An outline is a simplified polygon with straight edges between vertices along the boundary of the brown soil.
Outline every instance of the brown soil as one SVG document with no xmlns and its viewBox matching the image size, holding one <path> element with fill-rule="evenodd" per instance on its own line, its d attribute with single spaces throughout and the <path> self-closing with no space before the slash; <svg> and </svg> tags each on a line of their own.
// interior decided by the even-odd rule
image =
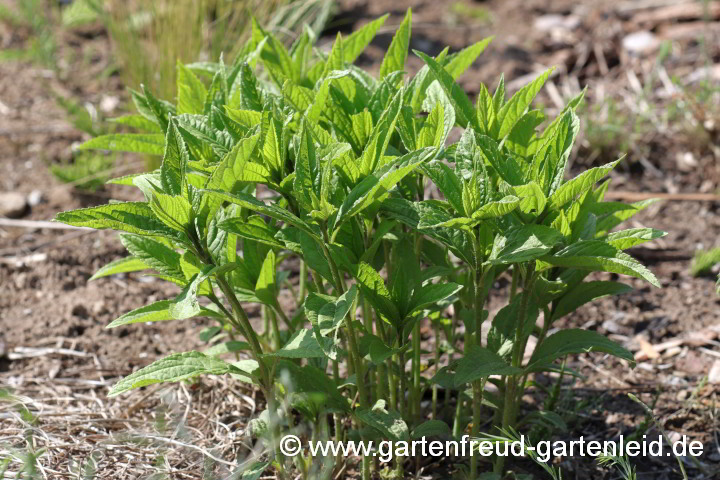
<svg viewBox="0 0 720 480">
<path fill-rule="evenodd" d="M 116 400 L 106 398 L 107 388 L 116 379 L 171 352 L 203 348 L 197 334 L 208 324 L 200 321 L 171 322 L 106 330 L 105 325 L 124 312 L 178 293 L 175 287 L 134 274 L 86 282 L 97 268 L 124 255 L 115 233 L 0 227 L 0 386 L 10 386 L 37 418 L 23 421 L 15 406 L 0 407 L 0 448 L 6 439 L 18 447 L 28 432 L 34 432 L 36 448 L 52 445 L 61 437 L 67 446 L 49 450 L 45 478 L 67 478 L 74 464 L 96 457 L 98 478 L 135 478 L 159 471 L 174 472 L 172 478 L 200 478 L 204 465 L 198 447 L 227 462 L 250 455 L 252 444 L 240 435 L 257 408 L 254 392 L 210 378 L 193 387 L 155 388 Z M 631 369 L 626 363 L 595 355 L 576 359 L 568 364 L 582 375 L 562 399 L 570 431 L 561 438 L 596 437 L 602 440 L 632 433 L 646 416 L 625 394 L 635 392 L 647 403 L 655 403 L 655 415 L 671 436 L 684 435 L 703 442 L 706 452 L 698 464 L 686 462 L 691 478 L 719 478 L 720 460 L 716 404 L 719 387 L 703 381 L 720 357 L 720 304 L 712 278 L 693 278 L 689 273 L 689 260 L 696 249 L 717 246 L 720 229 L 718 202 L 664 201 L 635 216 L 632 223 L 667 230 L 670 235 L 633 253 L 651 267 L 664 286 L 658 290 L 630 280 L 637 289 L 628 295 L 595 302 L 559 324 L 596 330 L 640 353 L 644 341 L 654 346 L 676 339 L 685 340 Z M 675 46 L 666 65 L 668 75 L 686 78 L 707 62 L 720 60 L 717 23 L 708 23 L 704 48 L 694 35 L 680 36 L 680 28 L 699 19 L 651 18 L 659 9 L 633 9 L 629 2 L 464 1 L 456 3 L 488 11 L 491 20 L 475 19 L 449 2 L 413 0 L 344 1 L 323 42 L 338 30 L 346 32 L 388 11 L 392 14 L 385 26 L 398 25 L 408 5 L 413 7 L 413 47 L 436 55 L 446 44 L 456 50 L 492 34 L 497 39 L 460 81 L 471 94 L 481 81 L 494 86 L 502 71 L 509 85 L 554 64 L 558 68 L 552 84 L 564 99 L 588 84 L 590 101 L 634 93 L 630 70 L 644 82 L 654 72 L 655 54 L 630 56 L 621 45 L 626 34 L 646 28 Z M 0 191 L 42 192 L 44 198 L 24 219 L 48 220 L 57 212 L 106 202 L 110 198 L 132 199 L 135 194 L 124 188 L 105 188 L 95 193 L 83 193 L 54 179 L 45 165 L 69 159 L 71 145 L 87 137 L 71 126 L 52 92 L 97 105 L 105 94 L 125 98 L 117 76 L 99 80 L 111 61 L 108 39 L 100 28 L 79 33 L 59 32 L 59 57 L 77 59 L 53 71 L 28 63 L 0 63 Z M 716 152 L 719 147 L 711 110 L 698 126 L 696 116 L 673 122 L 667 132 L 652 132 L 641 139 L 643 148 L 633 148 L 624 168 L 613 174 L 613 190 L 661 193 L 716 191 L 720 177 Z M 569 458 L 560 463 L 567 478 L 618 478 L 585 459 Z M 673 458 L 637 460 L 639 478 L 679 478 Z M 366 68 L 377 70 L 392 33 L 387 27 L 358 62 Z M 535 20 L 550 13 L 578 20 L 574 27 L 542 32 L 533 27 Z M 574 158 L 577 169 L 606 161 L 583 139 Z M 17 47 L 27 40 L 27 33 L 0 24 L 0 45 Z M 661 107 L 672 99 L 652 91 L 648 100 Z M 557 107 L 546 90 L 541 99 L 550 112 Z M 430 465 L 425 474 L 443 478 L 443 470 Z M 120 167 L 139 168 L 137 159 L 125 158 Z M 408 70 L 418 70 L 423 64 L 411 55 Z M 677 160 L 689 152 L 696 161 L 689 166 Z M 228 471 L 225 464 L 213 461 L 217 474 Z M 535 466 L 521 462 L 519 466 L 537 474 Z M 529 408 L 536 399 L 528 394 Z"/>
</svg>

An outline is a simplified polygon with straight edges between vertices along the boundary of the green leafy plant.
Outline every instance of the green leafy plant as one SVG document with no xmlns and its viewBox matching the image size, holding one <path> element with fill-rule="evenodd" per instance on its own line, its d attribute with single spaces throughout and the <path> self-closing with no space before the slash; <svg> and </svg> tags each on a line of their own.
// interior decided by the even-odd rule
<svg viewBox="0 0 720 480">
<path fill-rule="evenodd" d="M 573 353 L 604 352 L 634 364 L 631 352 L 594 331 L 554 328 L 555 322 L 595 298 L 628 292 L 629 285 L 586 277 L 596 271 L 637 277 L 659 287 L 654 274 L 622 250 L 664 235 L 650 228 L 614 229 L 647 205 L 603 201 L 610 181 L 600 182 L 618 162 L 594 168 L 566 181 L 566 167 L 579 126 L 575 111 L 583 96 L 573 99 L 558 117 L 549 121 L 531 104 L 551 73 L 547 70 L 508 99 L 502 77 L 493 94 L 482 84 L 475 106 L 455 81 L 490 43 L 490 38 L 451 54 L 447 48 L 434 58 L 415 51 L 426 65 L 411 79 L 404 72 L 412 32 L 410 10 L 389 45 L 377 79 L 352 65 L 388 17 L 379 18 L 346 38 L 339 34 L 328 55 L 315 49 L 313 32 L 306 30 L 289 48 L 254 22 L 251 38 L 233 63 L 178 65 L 177 104 L 159 99 L 147 88 L 131 93 L 139 113 L 116 120 L 140 131 L 96 137 L 82 148 L 132 151 L 163 156 L 159 170 L 112 180 L 141 189 L 146 201 L 116 203 L 57 214 L 58 222 L 118 231 L 130 255 L 101 269 L 92 279 L 117 273 L 148 270 L 183 289 L 178 296 L 128 312 L 109 326 L 206 316 L 218 325 L 203 334 L 214 341 L 209 350 L 173 354 L 127 376 L 111 389 L 110 396 L 155 383 L 184 381 L 203 374 L 226 375 L 258 386 L 268 407 L 250 426 L 254 434 L 267 442 L 269 461 L 280 479 L 297 470 L 303 478 L 329 478 L 344 458 L 328 461 L 301 455 L 292 463 L 282 456 L 277 442 L 283 433 L 296 432 L 313 439 L 406 440 L 418 435 L 482 436 L 481 426 L 491 421 L 490 436 L 527 423 L 520 401 L 533 373 L 561 369 L 556 362 Z M 422 325 L 427 323 L 446 344 L 430 354 L 436 363 L 432 378 L 424 371 Z M 503 275 L 511 281 L 508 303 L 491 319 L 485 307 L 492 288 Z M 443 421 L 439 389 L 454 403 L 452 428 Z M 406 457 L 394 458 L 394 476 L 413 466 Z M 264 319 L 249 317 L 246 304 L 262 304 Z M 476 455 L 470 460 L 469 478 L 481 475 Z M 364 457 L 362 478 L 371 478 L 372 461 Z M 422 398 L 432 388 L 433 409 L 423 408 Z M 447 143 L 452 128 L 463 130 L 459 142 Z M 500 475 L 505 469 L 499 457 L 493 469 Z M 269 465 L 260 462 L 251 468 L 260 473 Z"/>
</svg>

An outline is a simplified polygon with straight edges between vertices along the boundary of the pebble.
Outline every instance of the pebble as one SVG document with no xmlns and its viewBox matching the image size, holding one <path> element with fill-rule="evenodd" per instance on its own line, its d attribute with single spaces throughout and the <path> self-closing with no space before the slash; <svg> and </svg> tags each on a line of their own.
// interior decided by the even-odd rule
<svg viewBox="0 0 720 480">
<path fill-rule="evenodd" d="M 16 192 L 0 192 L 0 217 L 15 218 L 19 218 L 23 216 L 27 213 L 28 205 L 25 196 Z"/>
<path fill-rule="evenodd" d="M 651 31 L 638 31 L 625 36 L 622 41 L 622 47 L 630 53 L 638 55 L 646 53 L 653 50 L 658 47 L 660 42 L 656 36 Z"/>
<path fill-rule="evenodd" d="M 42 191 L 38 190 L 32 190 L 28 196 L 27 197 L 27 203 L 32 207 L 34 207 L 38 205 L 44 200 Z"/>
<path fill-rule="evenodd" d="M 537 30 L 547 32 L 557 29 L 572 30 L 576 28 L 580 25 L 580 18 L 575 15 L 567 15 L 567 16 L 555 14 L 547 14 L 536 18 L 534 22 L 534 28 Z"/>
<path fill-rule="evenodd" d="M 716 359 L 708 375 L 708 379 L 709 383 L 714 384 L 720 384 L 720 359 Z"/>
</svg>

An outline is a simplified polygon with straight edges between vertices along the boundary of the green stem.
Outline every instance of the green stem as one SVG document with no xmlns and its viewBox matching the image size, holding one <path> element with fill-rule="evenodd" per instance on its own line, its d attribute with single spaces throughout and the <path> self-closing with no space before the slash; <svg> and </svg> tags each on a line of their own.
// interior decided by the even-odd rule
<svg viewBox="0 0 720 480">
<path fill-rule="evenodd" d="M 348 343 L 350 356 L 351 360 L 355 367 L 356 383 L 358 389 L 359 403 L 362 408 L 369 408 L 368 399 L 364 376 L 365 372 L 362 356 L 360 358 L 358 343 L 353 321 L 346 322 L 348 337 Z M 322 225 L 323 241 L 321 247 L 330 267 L 335 283 L 336 292 L 338 296 L 345 292 L 342 279 L 337 266 L 331 256 L 327 246 L 329 242 L 327 231 L 327 225 Z M 364 456 L 362 461 L 363 467 L 363 480 L 370 480 L 371 475 L 370 470 L 371 458 Z"/>
<path fill-rule="evenodd" d="M 218 275 L 215 280 L 232 307 L 233 317 L 229 319 L 234 326 L 239 329 L 250 345 L 254 358 L 258 363 L 261 377 L 264 388 L 270 419 L 272 436 L 271 440 L 273 445 L 274 454 L 278 465 L 278 476 L 281 480 L 285 478 L 284 464 L 284 457 L 279 447 L 280 437 L 280 425 L 277 416 L 277 406 L 275 396 L 274 380 L 264 361 L 262 348 L 247 315 L 231 287 L 223 275 Z"/>
<path fill-rule="evenodd" d="M 420 405 L 421 401 L 420 394 L 421 396 L 420 386 L 421 352 L 420 321 L 417 321 L 413 328 L 412 335 L 412 346 L 413 350 L 412 363 L 412 398 L 413 396 L 411 416 L 413 421 L 417 421 L 421 418 Z"/>
<path fill-rule="evenodd" d="M 306 287 L 307 269 L 307 265 L 304 260 L 300 260 L 299 282 L 298 289 L 298 294 L 296 298 L 298 305 L 302 304 L 306 296 Z"/>
<path fill-rule="evenodd" d="M 484 255 L 479 239 L 479 231 L 476 231 L 476 239 L 474 243 L 474 251 L 476 264 L 473 273 L 474 299 L 474 311 L 475 315 L 474 328 L 474 344 L 482 348 L 484 342 L 482 336 L 482 325 L 484 318 L 485 290 L 484 285 L 486 275 L 488 271 L 483 267 Z M 480 379 L 472 382 L 473 399 L 472 397 L 472 420 L 471 437 L 478 437 L 480 429 L 482 404 L 484 385 L 484 381 Z M 478 475 L 478 455 L 471 455 L 470 462 L 470 478 L 474 480 Z"/>
<path fill-rule="evenodd" d="M 435 345 L 434 348 L 434 355 L 435 373 L 437 373 L 439 369 L 440 357 L 440 334 L 439 321 L 436 321 L 433 326 L 434 328 Z M 433 383 L 432 390 L 432 419 L 435 420 L 437 419 L 437 411 L 438 389 L 438 385 L 435 383 Z"/>
<path fill-rule="evenodd" d="M 279 325 L 278 327 L 277 317 L 275 314 L 273 309 L 265 307 L 266 308 L 266 312 L 270 320 L 270 324 L 272 331 L 272 335 L 273 347 L 276 352 L 282 347 L 281 343 Z"/>
<path fill-rule="evenodd" d="M 515 367 L 520 368 L 522 364 L 523 352 L 523 334 L 524 324 L 526 320 L 528 307 L 533 284 L 535 279 L 534 265 L 530 263 L 525 274 L 525 278 L 519 312 L 516 321 L 516 328 L 513 346 L 511 365 Z M 505 394 L 503 408 L 502 425 L 503 431 L 514 425 L 517 414 L 518 393 L 517 392 L 519 378 L 515 375 L 506 377 Z M 501 474 L 504 467 L 504 457 L 496 457 L 495 472 Z"/>
</svg>

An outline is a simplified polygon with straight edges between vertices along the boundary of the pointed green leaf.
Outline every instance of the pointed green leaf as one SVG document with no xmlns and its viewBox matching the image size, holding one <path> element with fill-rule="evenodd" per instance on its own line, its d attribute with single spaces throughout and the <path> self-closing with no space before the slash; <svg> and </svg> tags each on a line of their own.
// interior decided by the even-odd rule
<svg viewBox="0 0 720 480">
<path fill-rule="evenodd" d="M 432 147 L 411 152 L 382 167 L 364 179 L 350 192 L 339 210 L 335 221 L 334 228 L 338 228 L 345 220 L 359 213 L 376 201 L 385 197 L 394 186 L 421 164 L 429 160 L 436 154 L 437 150 Z"/>
<path fill-rule="evenodd" d="M 185 175 L 187 164 L 189 160 L 189 155 L 186 144 L 178 129 L 177 123 L 174 119 L 170 119 L 166 136 L 163 158 L 160 174 L 162 185 L 164 192 L 170 195 L 182 195 L 186 188 L 186 179 Z"/>
<path fill-rule="evenodd" d="M 394 410 L 387 410 L 385 400 L 378 400 L 371 409 L 364 408 L 360 408 L 355 411 L 355 416 L 364 424 L 375 429 L 381 433 L 383 437 L 392 441 L 409 441 L 409 430 L 400 413 Z"/>
<path fill-rule="evenodd" d="M 526 262 L 543 256 L 564 240 L 564 238 L 561 233 L 549 227 L 541 225 L 525 225 L 513 228 L 504 236 L 501 235 L 496 238 L 490 258 L 491 263 L 496 264 L 504 264 Z"/>
<path fill-rule="evenodd" d="M 631 291 L 632 287 L 622 283 L 605 281 L 593 281 L 591 282 L 583 282 L 574 287 L 562 296 L 556 303 L 553 309 L 552 316 L 553 321 L 575 311 L 579 307 L 595 299 L 611 295 L 617 295 Z"/>
<path fill-rule="evenodd" d="M 177 382 L 191 379 L 203 374 L 220 375 L 234 372 L 237 368 L 215 357 L 211 357 L 195 351 L 173 354 L 135 372 L 116 383 L 107 395 L 111 397 L 129 390 L 158 383 Z"/>
<path fill-rule="evenodd" d="M 498 354 L 487 349 L 476 345 L 469 345 L 466 349 L 463 358 L 458 361 L 456 369 L 455 382 L 456 387 L 460 387 L 467 383 L 494 375 L 513 375 L 521 373 L 521 369 L 508 365 Z"/>
<path fill-rule="evenodd" d="M 276 266 L 276 256 L 273 250 L 269 250 L 262 265 L 260 273 L 255 288 L 255 294 L 260 301 L 268 305 L 277 305 L 277 294 L 275 282 L 276 274 L 275 268 Z"/>
<path fill-rule="evenodd" d="M 136 309 L 121 316 L 109 324 L 106 328 L 115 328 L 123 325 L 139 323 L 175 320 L 175 317 L 170 312 L 170 308 L 173 303 L 169 300 L 162 300 L 140 308 Z M 198 314 L 213 317 L 218 317 L 221 315 L 211 310 L 202 307 Z"/>
<path fill-rule="evenodd" d="M 549 201 L 551 208 L 556 209 L 562 207 L 583 193 L 591 189 L 593 185 L 609 173 L 619 162 L 619 160 L 602 166 L 589 169 L 576 177 L 559 186 L 555 193 L 550 196 Z"/>
<path fill-rule="evenodd" d="M 116 274 L 132 272 L 144 270 L 150 268 L 143 261 L 132 256 L 128 256 L 111 262 L 97 270 L 93 276 L 88 279 L 88 281 L 92 281 L 96 279 Z"/>
<path fill-rule="evenodd" d="M 311 329 L 300 329 L 294 333 L 290 340 L 278 351 L 265 355 L 270 357 L 291 358 L 299 359 L 306 358 L 325 358 L 325 353 Z M 322 338 L 323 342 L 329 340 Z"/>
<path fill-rule="evenodd" d="M 129 234 L 121 234 L 121 241 L 127 250 L 147 268 L 151 268 L 162 274 L 172 276 L 177 276 L 182 277 L 182 272 L 180 266 L 180 254 L 166 245 L 151 238 L 144 236 Z"/>
<path fill-rule="evenodd" d="M 627 275 L 644 279 L 656 287 L 661 287 L 653 273 L 636 260 L 608 243 L 597 240 L 580 241 L 565 248 L 553 255 L 544 256 L 540 259 L 549 265 L 588 270 L 596 270 Z"/>
<path fill-rule="evenodd" d="M 150 204 L 152 210 L 161 221 L 171 228 L 180 232 L 186 232 L 191 223 L 192 213 L 192 207 L 189 201 L 185 197 L 178 195 L 169 195 L 161 193 L 155 193 L 152 198 Z"/>
<path fill-rule="evenodd" d="M 344 61 L 347 63 L 354 63 L 356 60 L 374 38 L 378 29 L 383 25 L 389 16 L 389 13 L 379 18 L 366 24 L 343 40 Z"/>
<path fill-rule="evenodd" d="M 153 155 L 163 155 L 165 143 L 165 135 L 160 133 L 156 134 L 109 134 L 96 137 L 82 144 L 79 148 L 82 150 L 106 150 L 118 152 L 129 152 Z"/>
<path fill-rule="evenodd" d="M 664 237 L 667 233 L 666 232 L 650 228 L 633 228 L 608 234 L 604 239 L 609 244 L 621 250 L 624 250 L 632 247 L 655 239 Z"/>
<path fill-rule="evenodd" d="M 202 114 L 204 110 L 204 104 L 207 94 L 207 90 L 204 84 L 196 77 L 194 73 L 178 60 L 177 65 L 177 94 L 178 98 L 177 105 L 177 113 L 182 114 L 186 113 L 193 114 Z"/>
<path fill-rule="evenodd" d="M 530 105 L 537 94 L 543 87 L 553 69 L 549 69 L 535 79 L 530 83 L 521 89 L 501 108 L 497 112 L 494 127 L 495 138 L 499 140 L 502 139 L 509 134 L 517 122 L 522 116 Z"/>
<path fill-rule="evenodd" d="M 576 354 L 597 351 L 607 353 L 627 361 L 634 366 L 635 362 L 632 353 L 618 344 L 595 332 L 578 329 L 569 329 L 560 331 L 546 338 L 535 350 L 525 370 L 527 372 L 537 371 L 546 368 L 555 360 L 570 354 Z"/>
<path fill-rule="evenodd" d="M 412 10 L 408 8 L 406 15 L 395 34 L 382 62 L 379 73 L 380 78 L 383 78 L 389 74 L 400 70 L 404 70 L 405 63 L 408 53 L 410 42 L 412 18 Z"/>
<path fill-rule="evenodd" d="M 477 118 L 473 109 L 472 104 L 462 88 L 456 83 L 451 75 L 436 61 L 427 55 L 418 51 L 414 51 L 428 66 L 450 100 L 454 108 L 458 123 L 465 129 L 469 125 L 478 129 Z"/>
<path fill-rule="evenodd" d="M 54 220 L 67 224 L 98 229 L 114 229 L 143 235 L 158 235 L 180 240 L 186 240 L 186 237 L 175 232 L 158 219 L 148 203 L 142 202 L 120 202 L 111 204 L 58 213 Z"/>
</svg>

